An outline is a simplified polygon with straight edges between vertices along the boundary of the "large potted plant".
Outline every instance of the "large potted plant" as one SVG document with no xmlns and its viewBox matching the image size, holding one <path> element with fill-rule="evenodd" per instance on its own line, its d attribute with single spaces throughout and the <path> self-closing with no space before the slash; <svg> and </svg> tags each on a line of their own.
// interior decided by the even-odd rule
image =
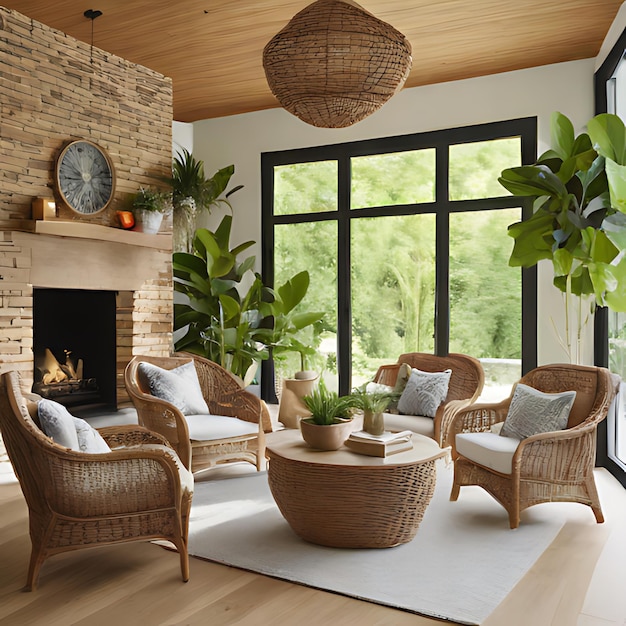
<svg viewBox="0 0 626 626">
<path fill-rule="evenodd" d="M 226 190 L 235 170 L 234 165 L 230 165 L 220 169 L 209 178 L 205 177 L 203 161 L 197 160 L 188 150 L 183 148 L 174 158 L 172 164 L 172 177 L 163 179 L 172 187 L 172 199 L 174 210 L 174 250 L 179 251 L 192 252 L 194 234 L 197 227 L 197 218 L 202 211 L 210 211 L 212 207 L 222 204 L 226 206 L 232 211 L 232 206 L 227 198 L 244 186 L 239 185 L 228 191 Z"/>
<path fill-rule="evenodd" d="M 303 402 L 310 412 L 310 416 L 300 420 L 300 427 L 303 438 L 311 447 L 323 450 L 336 450 L 342 446 L 354 428 L 353 421 L 353 412 L 355 408 L 355 398 L 351 395 L 339 396 L 337 392 L 328 390 L 322 378 L 318 385 L 310 394 L 303 397 Z"/>
<path fill-rule="evenodd" d="M 565 294 L 565 348 L 573 362 L 580 359 L 581 331 L 587 317 L 582 305 L 587 301 L 593 313 L 596 306 L 608 306 L 618 311 L 626 311 L 626 261 L 621 253 L 625 248 L 623 207 L 611 199 L 607 177 L 607 157 L 601 153 L 623 156 L 626 135 L 623 124 L 612 116 L 610 126 L 602 115 L 590 121 L 587 132 L 576 136 L 571 121 L 561 113 L 554 112 L 551 121 L 551 148 L 532 165 L 510 168 L 502 172 L 499 182 L 514 195 L 534 198 L 534 212 L 530 219 L 509 226 L 509 234 L 515 241 L 509 262 L 510 266 L 532 267 L 542 260 L 551 260 L 554 271 L 553 284 Z M 571 334 L 570 315 L 572 299 L 577 299 L 577 322 L 574 342 Z"/>
<path fill-rule="evenodd" d="M 251 256 L 239 261 L 239 255 L 255 243 L 249 240 L 231 249 L 230 244 L 232 217 L 226 214 L 215 232 L 205 229 L 197 229 L 192 253 L 176 252 L 173 256 L 174 284 L 175 291 L 174 312 L 175 347 L 213 360 L 241 378 L 243 385 L 249 384 L 255 375 L 259 362 L 269 357 L 270 348 L 277 346 L 284 350 L 290 344 L 287 339 L 319 318 L 321 313 L 298 313 L 293 310 L 304 298 L 308 284 L 308 274 L 295 276 L 275 291 L 263 285 L 260 275 L 254 272 L 255 257 Z"/>
</svg>

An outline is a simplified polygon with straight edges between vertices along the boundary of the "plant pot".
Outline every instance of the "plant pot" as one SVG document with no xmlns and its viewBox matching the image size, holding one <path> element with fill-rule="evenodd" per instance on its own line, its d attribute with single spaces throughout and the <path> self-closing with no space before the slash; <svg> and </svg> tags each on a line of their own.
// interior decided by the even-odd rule
<svg viewBox="0 0 626 626">
<path fill-rule="evenodd" d="M 316 372 L 312 378 L 304 379 L 283 379 L 279 405 L 278 419 L 286 428 L 298 428 L 299 421 L 304 417 L 308 417 L 312 414 L 301 399 L 312 392 L 317 383 L 318 377 Z"/>
<path fill-rule="evenodd" d="M 148 211 L 136 210 L 134 212 L 136 224 L 135 231 L 142 232 L 148 234 L 155 234 L 159 231 L 163 217 L 163 213 L 156 211 Z"/>
<path fill-rule="evenodd" d="M 319 425 L 312 422 L 309 418 L 300 420 L 300 427 L 303 439 L 311 447 L 321 450 L 336 450 L 340 448 L 352 432 L 354 426 L 352 420 L 341 420 L 333 424 L 327 425 Z"/>
<path fill-rule="evenodd" d="M 302 370 L 295 373 L 294 378 L 296 380 L 317 380 L 319 375 L 316 371 L 310 370 Z"/>
<path fill-rule="evenodd" d="M 384 421 L 383 412 L 376 412 L 366 409 L 363 412 L 364 417 L 363 428 L 367 433 L 374 435 L 381 435 L 384 431 Z"/>
</svg>

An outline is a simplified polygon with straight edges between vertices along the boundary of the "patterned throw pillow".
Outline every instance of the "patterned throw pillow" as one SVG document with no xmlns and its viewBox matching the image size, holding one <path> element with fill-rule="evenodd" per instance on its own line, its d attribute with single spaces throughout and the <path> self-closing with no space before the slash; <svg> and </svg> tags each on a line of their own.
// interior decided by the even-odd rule
<svg viewBox="0 0 626 626">
<path fill-rule="evenodd" d="M 110 448 L 99 432 L 90 426 L 86 421 L 71 415 L 66 407 L 54 401 L 42 398 L 37 405 L 38 415 L 42 430 L 58 444 L 76 451 L 95 454 L 110 452 Z"/>
<path fill-rule="evenodd" d="M 516 386 L 503 427 L 500 433 L 501 436 L 524 439 L 534 434 L 563 430 L 567 425 L 569 414 L 576 395 L 576 391 L 569 391 L 558 393 L 544 393 L 521 383 Z"/>
<path fill-rule="evenodd" d="M 403 392 L 410 377 L 412 370 L 411 366 L 407 363 L 401 363 L 398 370 L 396 381 L 394 388 L 394 392 L 401 394 Z"/>
<path fill-rule="evenodd" d="M 147 381 L 152 395 L 173 404 L 185 415 L 206 414 L 210 413 L 201 389 L 194 363 L 191 361 L 176 368 L 169 370 L 144 362 L 138 363 L 138 375 Z"/>
<path fill-rule="evenodd" d="M 448 369 L 442 372 L 426 372 L 413 368 L 408 381 L 398 403 L 398 409 L 402 414 L 421 416 L 434 417 L 439 406 L 446 398 L 452 370 Z"/>
</svg>

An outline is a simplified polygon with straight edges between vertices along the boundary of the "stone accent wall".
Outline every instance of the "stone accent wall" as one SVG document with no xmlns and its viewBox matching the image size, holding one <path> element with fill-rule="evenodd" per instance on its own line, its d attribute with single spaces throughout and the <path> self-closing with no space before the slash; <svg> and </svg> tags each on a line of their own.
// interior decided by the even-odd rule
<svg viewBox="0 0 626 626">
<path fill-rule="evenodd" d="M 126 207 L 131 196 L 142 186 L 155 185 L 156 176 L 170 174 L 172 147 L 172 89 L 171 80 L 151 70 L 105 52 L 81 42 L 11 10 L 0 7 L 0 164 L 0 228 L 31 220 L 31 202 L 34 197 L 56 197 L 59 218 L 116 226 L 116 211 Z M 106 150 L 114 163 L 116 178 L 116 190 L 113 202 L 101 213 L 88 217 L 81 216 L 62 204 L 54 188 L 53 175 L 56 157 L 68 141 L 82 138 L 95 142 Z"/>
<path fill-rule="evenodd" d="M 16 12 L 0 6 L 0 371 L 19 370 L 26 387 L 33 383 L 33 287 L 109 289 L 117 292 L 117 376 L 118 406 L 127 402 L 123 381 L 123 369 L 133 354 L 167 355 L 171 352 L 173 305 L 171 266 L 171 220 L 167 220 L 158 237 L 117 230 L 116 211 L 124 208 L 140 186 L 154 186 L 158 176 L 170 174 L 172 149 L 172 81 L 153 71 L 87 45 Z M 116 177 L 114 201 L 102 213 L 84 217 L 63 206 L 54 186 L 55 159 L 68 141 L 81 138 L 91 140 L 106 149 L 114 164 Z M 56 197 L 59 223 L 84 222 L 97 233 L 71 233 L 39 234 L 31 213 L 31 200 L 37 197 Z M 101 238 L 98 226 L 113 234 Z"/>
</svg>

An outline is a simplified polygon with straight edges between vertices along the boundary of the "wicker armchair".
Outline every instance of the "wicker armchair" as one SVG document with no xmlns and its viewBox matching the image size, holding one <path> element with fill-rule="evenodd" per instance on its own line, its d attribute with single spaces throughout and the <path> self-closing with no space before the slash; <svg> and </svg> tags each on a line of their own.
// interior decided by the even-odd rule
<svg viewBox="0 0 626 626">
<path fill-rule="evenodd" d="M 9 371 L 0 377 L 0 427 L 5 445 L 28 506 L 32 549 L 25 590 L 36 589 L 41 565 L 50 556 L 67 551 L 122 542 L 157 539 L 170 540 L 179 552 L 182 577 L 185 582 L 189 577 L 187 545 L 189 514 L 193 491 L 193 477 L 183 466 L 173 450 L 161 437 L 139 426 L 121 426 L 98 429 L 113 451 L 107 453 L 93 454 L 77 452 L 54 443 L 36 425 L 37 405 L 23 398 L 17 373 Z"/>
<path fill-rule="evenodd" d="M 265 468 L 265 433 L 272 431 L 271 418 L 265 402 L 243 389 L 235 377 L 216 363 L 193 354 L 177 353 L 170 357 L 134 356 L 125 369 L 125 383 L 127 391 L 137 411 L 139 423 L 165 437 L 177 452 L 184 465 L 194 473 L 228 462 L 246 461 L 255 465 L 259 471 Z M 206 415 L 208 426 L 212 416 L 234 417 L 233 426 L 240 420 L 257 425 L 250 434 L 196 440 L 190 433 L 188 421 L 178 408 L 166 401 L 151 395 L 150 390 L 138 374 L 139 363 L 143 361 L 165 369 L 173 369 L 193 359 L 203 395 L 211 415 Z"/>
<path fill-rule="evenodd" d="M 484 433 L 470 438 L 472 446 L 480 446 L 482 436 L 483 448 L 478 448 L 483 464 L 462 456 L 453 445 L 454 479 L 450 500 L 457 500 L 461 486 L 478 485 L 485 489 L 508 511 L 511 529 L 518 527 L 522 510 L 539 503 L 568 501 L 581 503 L 591 507 L 598 523 L 604 522 L 593 474 L 595 459 L 597 425 L 606 417 L 620 379 L 603 368 L 563 364 L 536 367 L 518 381 L 545 393 L 558 393 L 570 390 L 576 390 L 576 397 L 570 412 L 566 430 L 536 434 L 519 441 L 492 433 L 492 425 L 505 421 L 515 388 L 508 399 L 492 404 L 474 404 L 458 411 L 450 428 L 450 440 L 454 445 L 456 436 L 463 433 Z M 509 450 L 500 449 L 498 440 L 509 446 Z M 500 461 L 495 461 L 497 453 Z"/>
<path fill-rule="evenodd" d="M 448 369 L 452 370 L 446 399 L 439 407 L 433 420 L 434 430 L 434 438 L 441 447 L 449 446 L 448 428 L 457 410 L 476 401 L 483 389 L 484 383 L 484 373 L 481 363 L 475 358 L 465 354 L 453 353 L 443 356 L 415 352 L 401 355 L 396 364 L 384 365 L 380 366 L 374 378 L 374 382 L 391 386 L 395 386 L 400 364 L 407 363 L 412 368 L 416 368 L 428 372 L 438 372 Z M 398 424 L 398 429 L 403 430 L 406 426 Z"/>
</svg>

